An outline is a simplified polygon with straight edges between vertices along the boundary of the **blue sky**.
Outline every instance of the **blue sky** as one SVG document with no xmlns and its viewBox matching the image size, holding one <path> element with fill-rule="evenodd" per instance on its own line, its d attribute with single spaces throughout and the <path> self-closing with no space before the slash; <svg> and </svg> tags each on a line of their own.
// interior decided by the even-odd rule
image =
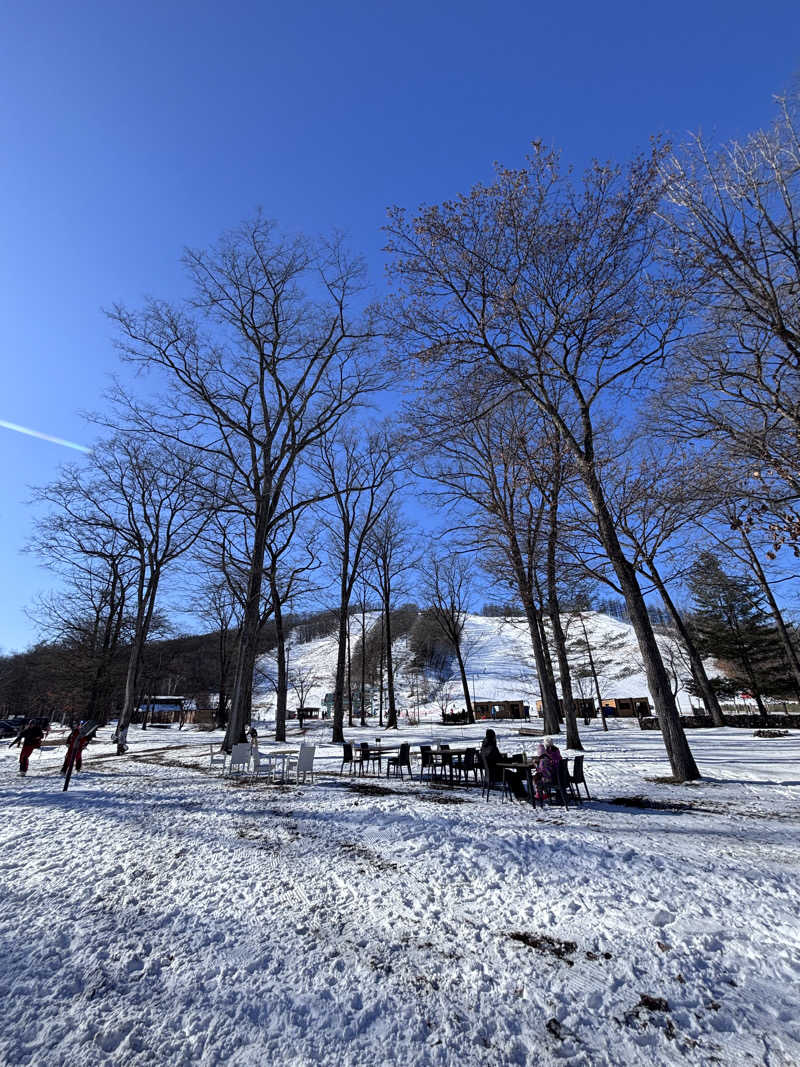
<svg viewBox="0 0 800 1067">
<path fill-rule="evenodd" d="M 800 3 L 780 0 L 764 5 L 714 2 L 549 4 L 513 2 L 303 3 L 107 2 L 33 3 L 9 8 L 0 31 L 0 121 L 3 209 L 0 224 L 0 419 L 81 443 L 91 437 L 78 412 L 99 406 L 108 375 L 117 369 L 110 328 L 100 309 L 118 299 L 135 304 L 146 294 L 169 297 L 181 294 L 180 248 L 205 244 L 258 207 L 288 230 L 344 229 L 367 258 L 375 286 L 382 285 L 381 226 L 387 205 L 438 201 L 488 177 L 493 160 L 516 165 L 534 137 L 559 146 L 578 165 L 594 156 L 624 158 L 659 131 L 707 130 L 723 137 L 741 135 L 771 119 L 773 94 L 788 85 L 800 68 Z M 22 609 L 49 576 L 19 551 L 31 529 L 28 486 L 45 482 L 77 452 L 0 427 L 0 558 L 3 586 L 0 649 L 23 648 L 35 634 Z"/>
</svg>

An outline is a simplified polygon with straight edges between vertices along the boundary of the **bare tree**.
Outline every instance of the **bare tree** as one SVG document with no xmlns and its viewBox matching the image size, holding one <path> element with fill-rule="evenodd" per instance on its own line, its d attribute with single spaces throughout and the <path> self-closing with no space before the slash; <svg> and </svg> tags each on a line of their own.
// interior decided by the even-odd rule
<svg viewBox="0 0 800 1067">
<path fill-rule="evenodd" d="M 681 260 L 695 288 L 699 331 L 673 373 L 672 420 L 678 432 L 692 435 L 745 463 L 747 474 L 761 485 L 755 495 L 754 512 L 766 521 L 776 544 L 800 545 L 800 223 L 800 127 L 797 95 L 781 99 L 773 127 L 716 148 L 697 135 L 663 166 L 671 207 L 665 213 L 673 232 L 675 256 Z"/>
<path fill-rule="evenodd" d="M 349 649 L 350 639 L 350 605 L 356 583 L 365 563 L 365 552 L 374 530 L 389 506 L 395 491 L 395 479 L 400 465 L 396 446 L 386 429 L 367 435 L 363 443 L 354 431 L 343 431 L 329 437 L 320 445 L 317 467 L 326 504 L 319 510 L 320 522 L 327 532 L 330 567 L 335 574 L 338 603 L 338 642 L 334 694 L 332 742 L 343 743 L 344 701 L 345 680 L 348 686 L 350 721 L 352 727 L 352 699 Z"/>
<path fill-rule="evenodd" d="M 560 170 L 558 159 L 536 144 L 525 169 L 498 169 L 495 181 L 442 205 L 423 209 L 411 220 L 400 209 L 392 211 L 387 229 L 397 290 L 387 312 L 405 354 L 415 359 L 428 380 L 468 373 L 478 366 L 494 368 L 502 388 L 515 388 L 527 396 L 557 431 L 585 487 L 603 547 L 617 575 L 636 634 L 674 778 L 681 781 L 700 777 L 683 729 L 634 566 L 625 555 L 607 500 L 596 457 L 598 441 L 622 416 L 624 406 L 642 375 L 655 372 L 679 338 L 686 295 L 669 275 L 669 264 L 656 262 L 663 228 L 657 212 L 663 189 L 658 149 L 623 169 L 598 164 L 590 169 L 579 187 Z"/>
<path fill-rule="evenodd" d="M 319 677 L 314 667 L 290 664 L 288 671 L 289 683 L 298 701 L 298 716 L 299 724 L 302 728 L 303 711 L 306 707 L 306 702 L 311 692 L 319 683 Z"/>
<path fill-rule="evenodd" d="M 545 729 L 552 734 L 559 731 L 558 697 L 543 626 L 543 602 L 538 577 L 545 558 L 547 506 L 530 472 L 533 465 L 529 440 L 533 434 L 530 407 L 516 396 L 487 400 L 483 377 L 477 375 L 453 388 L 434 389 L 416 403 L 412 411 L 417 467 L 442 489 L 445 500 L 459 506 L 457 531 L 450 531 L 462 546 L 471 546 L 482 554 L 484 567 L 518 595 L 526 615 L 539 680 Z"/>
<path fill-rule="evenodd" d="M 473 589 L 473 567 L 464 555 L 454 552 L 433 555 L 423 565 L 421 589 L 427 611 L 434 620 L 455 654 L 469 723 L 474 723 L 475 719 L 463 655 L 463 635 Z"/>
<path fill-rule="evenodd" d="M 132 632 L 123 704 L 118 723 L 119 732 L 128 727 L 134 708 L 143 651 L 153 619 L 158 592 L 164 572 L 191 549 L 199 535 L 207 514 L 207 486 L 201 480 L 193 454 L 177 445 L 168 450 L 139 434 L 125 433 L 99 443 L 92 452 L 90 462 L 83 467 L 72 465 L 64 468 L 59 480 L 39 492 L 39 498 L 55 505 L 63 521 L 94 532 L 96 537 L 117 537 L 124 548 L 126 565 L 132 567 L 133 577 L 129 594 Z"/>
<path fill-rule="evenodd" d="M 366 552 L 366 560 L 368 567 L 364 575 L 380 599 L 382 611 L 382 647 L 384 651 L 387 683 L 387 710 L 386 729 L 398 729 L 392 642 L 392 610 L 404 577 L 415 565 L 415 548 L 409 529 L 409 525 L 394 502 L 384 509 L 379 519 L 370 532 Z M 383 684 L 383 661 L 381 667 L 381 693 Z"/>
<path fill-rule="evenodd" d="M 125 539 L 118 530 L 98 527 L 91 512 L 87 523 L 61 509 L 58 491 L 45 490 L 39 495 L 57 507 L 40 521 L 27 548 L 62 579 L 64 588 L 40 600 L 29 613 L 49 638 L 74 651 L 72 670 L 74 677 L 81 680 L 84 696 L 83 717 L 94 720 L 107 718 L 110 713 L 114 680 L 112 671 L 120 646 L 130 638 L 130 621 L 126 613 L 131 591 L 136 577 Z"/>
<path fill-rule="evenodd" d="M 126 358 L 167 373 L 171 389 L 168 405 L 144 415 L 164 436 L 191 440 L 197 451 L 226 473 L 227 491 L 219 506 L 240 507 L 252 523 L 245 597 L 226 746 L 243 737 L 262 612 L 266 551 L 274 530 L 286 520 L 286 481 L 297 475 L 307 455 L 382 380 L 373 348 L 375 328 L 359 308 L 363 292 L 362 264 L 347 255 L 340 240 L 326 242 L 278 237 L 272 225 L 259 217 L 222 238 L 210 251 L 187 251 L 184 261 L 193 285 L 193 297 L 181 308 L 152 300 L 138 315 L 118 306 L 112 313 L 122 332 L 121 348 Z M 291 504 L 298 507 L 303 492 Z"/>
</svg>

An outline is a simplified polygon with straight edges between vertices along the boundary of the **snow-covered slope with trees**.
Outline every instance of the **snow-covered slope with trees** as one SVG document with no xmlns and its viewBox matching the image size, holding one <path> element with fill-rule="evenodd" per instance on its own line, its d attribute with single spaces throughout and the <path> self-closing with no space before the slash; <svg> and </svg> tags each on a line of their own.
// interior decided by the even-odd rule
<svg viewBox="0 0 800 1067">
<path fill-rule="evenodd" d="M 523 699 L 534 709 L 540 692 L 527 622 L 524 617 L 488 617 L 472 614 L 467 617 L 463 638 L 463 650 L 471 691 L 476 700 Z M 595 696 L 583 628 L 584 623 L 593 661 L 604 698 L 648 696 L 647 680 L 632 626 L 599 612 L 586 612 L 581 616 L 563 616 L 573 672 L 574 696 L 590 698 Z M 464 702 L 455 659 L 447 672 L 412 669 L 408 640 L 405 635 L 393 642 L 398 709 L 418 712 L 423 716 L 438 715 L 443 699 L 459 708 Z M 301 644 L 293 634 L 289 650 L 289 679 L 303 677 L 308 687 L 304 704 L 317 707 L 333 687 L 337 648 L 336 634 L 332 633 Z M 254 695 L 255 705 L 268 714 L 274 707 L 274 687 L 271 681 L 276 675 L 275 657 L 268 653 L 258 658 Z M 668 669 L 677 672 L 679 680 L 687 673 L 674 641 L 663 636 L 659 640 Z M 351 647 L 354 651 L 361 634 L 361 618 L 355 615 L 350 620 Z M 683 711 L 690 712 L 689 694 L 679 685 L 678 701 Z M 379 613 L 368 615 L 367 628 L 379 625 Z M 289 707 L 296 707 L 299 702 L 290 684 Z"/>
</svg>

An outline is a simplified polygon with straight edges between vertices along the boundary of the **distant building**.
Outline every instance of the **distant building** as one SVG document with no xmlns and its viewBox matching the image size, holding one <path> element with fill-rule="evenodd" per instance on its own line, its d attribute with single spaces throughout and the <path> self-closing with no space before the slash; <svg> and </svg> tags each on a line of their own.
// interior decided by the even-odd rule
<svg viewBox="0 0 800 1067">
<path fill-rule="evenodd" d="M 598 714 L 594 699 L 585 698 L 573 698 L 573 702 L 577 716 L 583 718 L 593 718 Z M 536 705 L 536 710 L 540 717 L 543 709 L 542 700 L 537 698 Z M 559 699 L 559 715 L 563 719 L 563 700 Z"/>
<path fill-rule="evenodd" d="M 529 706 L 521 700 L 504 700 L 496 699 L 490 700 L 474 699 L 472 702 L 475 719 L 488 719 L 492 718 L 503 719 L 524 719 L 529 717 Z"/>
<path fill-rule="evenodd" d="M 133 722 L 142 722 L 146 714 L 148 723 L 159 725 L 166 725 L 174 723 L 189 723 L 205 726 L 214 726 L 214 712 L 210 709 L 197 709 L 195 701 L 181 696 L 168 695 L 149 697 L 141 701 L 134 713 Z"/>
<path fill-rule="evenodd" d="M 633 717 L 649 716 L 651 712 L 650 704 L 647 697 L 624 697 L 622 698 L 603 698 L 603 706 L 606 716 Z"/>
</svg>

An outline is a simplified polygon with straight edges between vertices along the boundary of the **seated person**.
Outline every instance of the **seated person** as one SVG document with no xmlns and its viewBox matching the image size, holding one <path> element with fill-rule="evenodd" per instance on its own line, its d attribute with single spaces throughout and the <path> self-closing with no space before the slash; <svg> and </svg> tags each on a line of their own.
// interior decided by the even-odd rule
<svg viewBox="0 0 800 1067">
<path fill-rule="evenodd" d="M 502 754 L 497 746 L 496 734 L 493 729 L 487 729 L 485 737 L 481 747 L 481 753 L 486 762 L 492 783 L 502 781 L 503 775 L 503 770 L 498 768 L 498 764 L 521 762 L 524 758 L 521 754 L 512 757 Z M 520 800 L 526 796 L 524 787 L 525 775 L 523 771 L 514 771 L 506 770 L 506 778 L 513 795 Z"/>
<path fill-rule="evenodd" d="M 558 765 L 562 760 L 560 751 L 551 738 L 546 738 L 544 742 L 544 753 L 545 757 L 549 762 L 552 769 L 552 779 L 557 779 Z"/>
</svg>

